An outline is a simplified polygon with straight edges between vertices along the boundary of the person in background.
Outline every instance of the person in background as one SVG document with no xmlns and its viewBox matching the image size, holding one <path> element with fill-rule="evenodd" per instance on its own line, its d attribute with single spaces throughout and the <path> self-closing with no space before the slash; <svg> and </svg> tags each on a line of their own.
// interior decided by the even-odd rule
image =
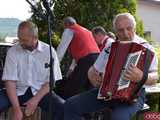
<svg viewBox="0 0 160 120">
<path fill-rule="evenodd" d="M 64 107 L 64 120 L 81 120 L 81 116 L 86 113 L 94 112 L 105 108 L 109 108 L 112 110 L 111 115 L 111 120 L 130 120 L 133 115 L 138 111 L 142 109 L 145 101 L 145 90 L 143 87 L 140 91 L 139 96 L 136 101 L 131 104 L 130 104 L 116 100 L 111 100 L 113 99 L 106 101 L 97 99 L 99 88 L 103 80 L 103 76 L 105 73 L 106 62 L 109 56 L 105 51 L 105 49 L 108 49 L 111 45 L 111 44 L 107 46 L 106 46 L 100 54 L 93 66 L 91 66 L 88 72 L 88 76 L 91 84 L 98 88 L 94 88 L 86 92 L 77 95 L 70 98 L 66 100 Z M 136 31 L 136 25 L 135 18 L 129 13 L 121 13 L 116 16 L 113 21 L 113 27 L 115 31 L 119 41 L 131 41 L 140 44 L 154 52 L 153 47 L 145 40 L 137 35 L 136 34 L 135 29 Z M 156 83 L 158 79 L 158 64 L 157 59 L 155 53 L 154 56 L 150 65 L 149 70 L 148 77 L 145 83 L 147 85 L 152 85 Z M 143 71 L 131 64 L 124 74 L 124 79 L 134 81 L 132 82 L 137 82 L 142 79 L 143 75 Z"/>
<path fill-rule="evenodd" d="M 25 106 L 25 112 L 26 116 L 30 116 L 36 110 L 37 106 L 40 106 L 42 110 L 46 111 L 47 113 L 49 110 L 49 106 L 51 105 L 53 109 L 52 113 L 54 118 L 52 119 L 57 120 L 63 120 L 63 108 L 64 100 L 62 99 L 53 92 L 52 96 L 49 95 L 49 74 L 50 76 L 49 68 L 45 68 L 45 63 L 49 63 L 50 59 L 49 50 L 49 46 L 45 43 L 39 40 L 38 39 L 38 30 L 37 26 L 33 23 L 29 21 L 24 21 L 19 24 L 18 31 L 18 33 L 19 43 L 11 47 L 8 51 L 6 58 L 4 70 L 2 80 L 4 81 L 6 90 L 0 92 L 0 111 L 1 111 L 10 107 L 11 106 L 13 111 L 12 118 L 12 120 L 22 120 L 23 116 L 20 105 L 21 106 Z M 54 60 L 54 65 L 53 69 L 54 73 L 53 74 L 55 78 L 55 81 L 62 79 L 62 77 L 58 59 L 55 51 L 52 47 L 52 52 Z M 49 104 L 50 99 L 53 101 L 52 104 Z"/>
<path fill-rule="evenodd" d="M 107 34 L 104 28 L 100 26 L 96 26 L 98 27 L 94 27 L 92 30 L 92 33 L 98 46 L 101 52 L 102 50 L 105 46 L 105 44 L 109 44 L 115 40 L 113 39 L 107 35 Z"/>
<path fill-rule="evenodd" d="M 87 72 L 90 67 L 94 63 L 98 56 L 100 51 L 95 41 L 91 32 L 87 29 L 79 25 L 73 17 L 66 17 L 64 20 L 64 27 L 65 29 L 62 35 L 62 38 L 60 43 L 57 48 L 57 54 L 60 62 L 67 50 L 72 57 L 73 59 L 72 65 L 69 70 L 70 71 L 72 71 L 72 80 L 68 80 L 70 81 L 70 84 L 68 84 L 68 88 L 67 91 L 70 92 L 68 96 L 71 96 L 77 94 L 83 90 L 87 89 L 91 87 L 92 87 L 88 80 L 87 73 Z"/>
</svg>

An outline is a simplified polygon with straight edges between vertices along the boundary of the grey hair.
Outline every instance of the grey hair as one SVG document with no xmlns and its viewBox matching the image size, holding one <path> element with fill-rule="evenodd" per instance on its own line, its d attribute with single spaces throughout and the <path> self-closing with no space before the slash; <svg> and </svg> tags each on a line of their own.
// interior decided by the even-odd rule
<svg viewBox="0 0 160 120">
<path fill-rule="evenodd" d="M 136 21 L 134 17 L 134 16 L 129 13 L 121 13 L 117 15 L 116 15 L 114 19 L 113 20 L 113 28 L 116 32 L 116 23 L 119 17 L 124 17 L 128 19 L 128 21 L 129 19 L 134 29 L 136 28 Z"/>
<path fill-rule="evenodd" d="M 72 17 L 69 16 L 64 19 L 64 24 L 67 24 L 72 25 L 77 23 L 75 19 Z"/>
<path fill-rule="evenodd" d="M 102 35 L 106 35 L 106 33 L 105 29 L 101 26 L 97 26 L 92 29 L 92 33 L 95 35 L 99 33 L 104 34 Z"/>
<path fill-rule="evenodd" d="M 20 23 L 18 27 L 18 30 L 23 29 L 21 28 L 27 27 L 28 28 L 30 33 L 35 37 L 38 38 L 38 29 L 37 25 L 30 21 L 24 21 Z"/>
</svg>

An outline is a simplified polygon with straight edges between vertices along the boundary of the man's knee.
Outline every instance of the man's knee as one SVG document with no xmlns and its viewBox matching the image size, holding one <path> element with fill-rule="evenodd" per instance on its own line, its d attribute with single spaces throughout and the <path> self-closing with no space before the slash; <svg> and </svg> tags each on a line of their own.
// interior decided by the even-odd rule
<svg viewBox="0 0 160 120">
<path fill-rule="evenodd" d="M 43 97 L 39 104 L 41 108 L 45 110 L 46 111 L 48 111 L 50 105 L 54 107 L 53 108 L 63 109 L 63 106 L 65 101 L 60 97 L 54 93 L 52 95 L 48 94 Z"/>
<path fill-rule="evenodd" d="M 8 98 L 4 93 L 0 93 L 0 112 L 1 112 L 5 109 L 9 108 L 10 104 L 11 106 L 10 102 Z"/>
<path fill-rule="evenodd" d="M 111 120 L 130 120 L 132 115 L 132 113 L 131 113 L 127 110 L 114 110 L 112 111 Z"/>
<path fill-rule="evenodd" d="M 66 112 L 70 112 L 74 111 L 75 113 L 75 109 L 76 105 L 75 107 L 73 100 L 72 102 L 72 99 L 68 99 L 68 101 L 67 99 L 64 105 L 64 111 Z"/>
</svg>

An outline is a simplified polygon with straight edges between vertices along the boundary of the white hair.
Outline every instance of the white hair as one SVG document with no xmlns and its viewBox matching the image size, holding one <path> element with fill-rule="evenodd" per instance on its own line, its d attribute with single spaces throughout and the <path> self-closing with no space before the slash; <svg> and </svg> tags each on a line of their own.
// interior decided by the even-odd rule
<svg viewBox="0 0 160 120">
<path fill-rule="evenodd" d="M 136 22 L 134 16 L 129 13 L 121 13 L 117 15 L 116 15 L 113 21 L 113 29 L 116 30 L 116 23 L 119 17 L 124 17 L 128 19 L 128 21 L 129 19 L 134 29 L 136 28 Z"/>
</svg>

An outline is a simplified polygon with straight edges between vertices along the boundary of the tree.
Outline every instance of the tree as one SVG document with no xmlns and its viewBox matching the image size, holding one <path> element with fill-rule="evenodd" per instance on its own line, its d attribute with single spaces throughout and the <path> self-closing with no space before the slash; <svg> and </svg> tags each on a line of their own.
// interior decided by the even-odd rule
<svg viewBox="0 0 160 120">
<path fill-rule="evenodd" d="M 87 27 L 85 28 L 91 29 L 96 26 L 99 25 L 103 26 L 107 31 L 112 31 L 113 33 L 112 25 L 113 17 L 119 13 L 125 12 L 129 12 L 133 15 L 135 16 L 137 24 L 137 29 L 136 27 L 137 34 L 143 37 L 143 24 L 142 22 L 136 14 L 137 4 L 137 0 L 57 0 L 55 3 L 54 11 L 53 11 L 55 15 L 55 30 L 54 28 L 55 34 L 54 34 L 57 38 L 58 39 L 53 39 L 54 42 L 53 42 L 56 47 L 59 41 L 60 35 L 63 30 L 63 21 L 64 17 L 68 16 L 72 16 L 73 17 L 77 20 L 80 25 Z M 46 23 L 47 22 L 36 16 L 34 12 L 33 15 L 31 19 L 36 23 L 40 29 L 41 36 L 39 37 L 44 38 L 45 38 L 47 29 Z M 61 66 L 63 73 L 65 73 L 68 63 L 69 58 L 68 55 L 62 63 Z M 43 11 L 41 4 L 42 0 L 39 0 L 41 1 L 37 3 L 37 6 L 40 11 Z M 157 99 L 149 100 L 155 102 Z M 52 1 L 54 0 L 50 0 Z"/>
<path fill-rule="evenodd" d="M 80 25 L 87 27 L 85 28 L 91 29 L 96 26 L 99 25 L 103 26 L 107 31 L 111 31 L 113 32 L 112 26 L 112 22 L 115 15 L 119 13 L 125 12 L 129 12 L 133 15 L 135 16 L 137 23 L 137 29 L 136 27 L 137 33 L 141 36 L 143 36 L 143 27 L 142 20 L 141 22 L 137 16 L 136 16 L 137 0 L 58 0 L 56 1 L 55 2 L 54 11 L 53 11 L 55 15 L 54 30 L 56 34 L 55 35 L 60 35 L 63 29 L 63 22 L 64 17 L 68 16 L 72 16 L 77 20 Z M 44 39 L 45 39 L 47 28 L 46 23 L 47 22 L 43 20 L 34 13 L 33 12 L 33 16 L 30 18 L 37 24 L 40 29 L 40 37 Z M 36 5 L 39 11 L 43 12 L 43 9 L 41 5 L 42 4 L 42 0 L 40 0 Z M 55 37 L 58 39 L 52 41 L 56 44 L 55 47 L 59 41 L 59 37 Z M 53 4 L 53 0 L 51 0 L 51 4 Z"/>
<path fill-rule="evenodd" d="M 82 25 L 88 28 L 89 29 L 91 29 L 96 26 L 99 25 L 103 26 L 107 31 L 113 31 L 112 26 L 112 22 L 115 15 L 119 13 L 125 12 L 129 12 L 136 17 L 137 25 L 137 33 L 142 36 L 143 34 L 143 27 L 142 23 L 138 18 L 136 15 L 136 7 L 137 0 L 58 0 L 55 5 L 55 13 L 57 21 L 57 26 L 62 26 L 62 21 L 64 17 L 68 16 L 72 16 Z M 59 28 L 59 31 L 61 31 L 62 27 Z"/>
<path fill-rule="evenodd" d="M 142 23 L 138 18 L 136 15 L 136 5 L 137 1 L 135 0 L 58 0 L 56 1 L 55 2 L 54 11 L 53 11 L 55 15 L 54 29 L 55 33 L 54 36 L 58 39 L 53 39 L 54 46 L 56 47 L 59 41 L 60 36 L 63 30 L 63 21 L 64 17 L 69 16 L 73 16 L 77 21 L 77 22 L 83 26 L 84 26 L 89 29 L 91 29 L 96 26 L 99 25 L 103 26 L 106 30 L 107 31 L 112 31 L 113 33 L 112 25 L 113 17 L 119 13 L 125 12 L 129 12 L 135 16 L 136 17 L 137 25 L 137 33 L 142 36 L 143 34 L 143 27 Z M 41 40 L 46 39 L 47 33 L 46 35 L 47 31 L 46 21 L 43 20 L 34 13 L 31 19 L 37 24 L 40 30 L 40 38 L 43 39 Z M 41 5 L 42 4 L 42 0 L 40 0 L 36 5 L 40 12 L 43 12 L 43 9 Z M 65 58 L 64 64 L 61 64 L 62 70 L 67 71 L 63 69 L 65 69 L 68 62 L 68 56 L 67 59 L 67 64 Z M 53 0 L 51 0 L 52 3 L 50 4 L 53 4 Z"/>
</svg>

